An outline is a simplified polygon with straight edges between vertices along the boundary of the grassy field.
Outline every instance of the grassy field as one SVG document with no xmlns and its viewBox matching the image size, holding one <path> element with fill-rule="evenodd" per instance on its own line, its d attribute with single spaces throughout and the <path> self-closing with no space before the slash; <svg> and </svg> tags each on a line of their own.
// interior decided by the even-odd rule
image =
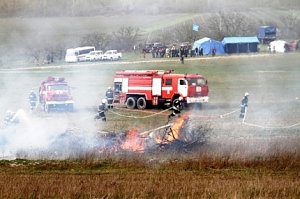
<svg viewBox="0 0 300 199">
<path fill-rule="evenodd" d="M 20 68 L 0 69 L 0 93 L 0 118 L 8 108 L 13 110 L 24 109 L 29 123 L 11 129 L 9 136 L 21 135 L 21 143 L 28 143 L 28 148 L 16 151 L 17 157 L 27 159 L 7 160 L 0 161 L 1 188 L 0 189 L 0 198 L 296 198 L 300 198 L 299 179 L 300 158 L 299 139 L 299 124 L 300 112 L 299 89 L 300 81 L 299 77 L 300 73 L 298 65 L 299 53 L 288 54 L 250 54 L 219 57 L 187 58 L 183 66 L 178 59 L 144 59 L 138 54 L 119 62 L 84 63 Z M 200 110 L 192 110 L 190 121 L 210 127 L 208 142 L 198 150 L 191 153 L 180 151 L 162 151 L 154 153 L 124 153 L 110 154 L 102 153 L 97 150 L 81 155 L 73 155 L 63 160 L 52 160 L 36 148 L 31 136 L 36 134 L 43 145 L 44 141 L 39 135 L 50 134 L 55 130 L 78 129 L 86 133 L 82 139 L 91 131 L 95 133 L 102 131 L 122 132 L 134 128 L 141 132 L 166 124 L 167 115 L 163 114 L 146 119 L 136 119 L 121 117 L 109 111 L 107 115 L 108 121 L 104 123 L 94 122 L 92 118 L 96 107 L 102 98 L 107 87 L 111 85 L 113 74 L 120 69 L 173 69 L 175 73 L 201 73 L 208 79 L 210 91 L 210 102 Z M 38 110 L 36 114 L 29 115 L 27 96 L 31 88 L 38 89 L 39 83 L 49 75 L 62 76 L 70 83 L 75 100 L 75 112 L 70 114 L 52 113 L 47 115 Z M 242 125 L 238 117 L 238 111 L 223 117 L 219 116 L 239 109 L 239 105 L 245 91 L 249 92 L 249 106 L 246 123 Z M 115 109 L 117 113 L 133 116 L 145 116 L 161 110 L 154 109 L 147 112 L 133 112 Z M 5 150 L 5 142 L 1 139 L 1 152 Z M 1 135 L 7 132 L 1 129 Z M 16 149 L 19 145 L 13 145 Z"/>
<path fill-rule="evenodd" d="M 233 160 L 229 157 L 224 156 L 220 157 L 216 156 L 200 155 L 191 157 L 184 159 L 179 158 L 158 164 L 155 158 L 163 158 L 164 153 L 159 157 L 155 157 L 152 162 L 137 156 L 118 159 L 95 160 L 89 157 L 77 160 L 55 161 L 31 161 L 25 160 L 5 161 L 1 161 L 1 169 L 0 196 L 3 198 L 299 198 L 300 194 L 299 167 L 299 150 L 297 154 L 278 154 L 273 157 L 249 161 L 245 160 Z"/>
</svg>

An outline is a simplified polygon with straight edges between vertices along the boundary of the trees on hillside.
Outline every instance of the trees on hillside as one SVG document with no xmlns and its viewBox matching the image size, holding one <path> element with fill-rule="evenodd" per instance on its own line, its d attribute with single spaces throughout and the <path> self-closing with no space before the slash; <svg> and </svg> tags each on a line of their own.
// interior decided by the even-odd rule
<svg viewBox="0 0 300 199">
<path fill-rule="evenodd" d="M 65 1 L 57 0 L 0 0 L 0 16 L 5 17 L 21 16 L 32 17 L 67 16 L 90 16 L 106 14 L 106 15 L 110 15 L 118 13 L 127 13 L 136 14 L 134 13 L 153 14 L 180 13 L 214 12 L 221 10 L 243 10 L 251 8 L 259 8 L 263 7 L 270 8 L 287 8 L 291 9 L 300 8 L 300 0 L 294 0 L 283 1 L 277 0 L 257 0 L 249 1 L 227 0 L 229 1 L 221 0 L 187 0 L 183 1 L 177 0 L 138 0 L 140 1 L 132 0 L 63 0 Z"/>
<path fill-rule="evenodd" d="M 135 28 L 131 26 L 127 27 L 123 27 L 125 26 L 122 27 L 117 30 L 119 31 L 113 32 L 113 38 L 111 42 L 111 47 L 115 49 L 118 49 L 127 51 L 131 51 L 138 42 L 140 35 L 141 37 L 139 28 Z"/>
<path fill-rule="evenodd" d="M 96 49 L 103 50 L 107 50 L 108 48 L 126 51 L 131 51 L 136 44 L 138 44 L 141 35 L 140 32 L 139 28 L 135 28 L 131 26 L 125 27 L 124 26 L 119 28 L 116 32 L 108 33 L 100 33 L 96 32 L 82 36 L 80 40 L 80 45 L 85 46 L 95 46 Z"/>
<path fill-rule="evenodd" d="M 283 30 L 281 30 L 282 36 L 289 38 L 295 38 L 300 37 L 300 31 L 299 26 L 300 28 L 300 22 L 299 15 L 293 12 L 288 13 L 290 14 L 281 17 L 281 21 L 283 22 Z"/>
<path fill-rule="evenodd" d="M 255 21 L 245 17 L 245 16 L 240 13 L 236 12 L 224 13 L 221 12 L 213 16 L 208 19 L 207 26 L 209 33 L 210 37 L 221 40 L 225 37 L 228 36 L 247 36 L 255 34 L 258 26 L 255 23 Z"/>
<path fill-rule="evenodd" d="M 108 34 L 104 33 L 101 33 L 95 32 L 90 34 L 84 35 L 81 39 L 80 44 L 83 46 L 95 46 L 96 49 L 102 49 L 102 50 L 106 49 L 109 43 L 109 38 Z"/>
</svg>

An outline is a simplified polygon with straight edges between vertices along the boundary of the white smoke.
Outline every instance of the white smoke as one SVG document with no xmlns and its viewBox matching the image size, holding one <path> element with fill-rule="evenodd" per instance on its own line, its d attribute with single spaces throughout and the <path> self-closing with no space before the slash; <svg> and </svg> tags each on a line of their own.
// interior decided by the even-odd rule
<svg viewBox="0 0 300 199">
<path fill-rule="evenodd" d="M 51 154 L 53 158 L 57 155 L 67 157 L 72 154 L 85 152 L 88 149 L 92 149 L 96 147 L 100 147 L 101 143 L 99 139 L 97 139 L 96 132 L 92 130 L 91 126 L 85 122 L 84 126 L 77 125 L 73 122 L 73 129 L 67 114 L 55 113 L 51 115 L 53 116 L 39 117 L 34 114 L 27 113 L 21 109 L 16 112 L 19 122 L 4 126 L 0 131 L 0 159 L 15 158 L 21 155 L 21 157 L 34 158 L 44 157 Z"/>
<path fill-rule="evenodd" d="M 40 71 L 35 72 L 17 71 L 11 71 L 7 72 L 1 71 L 0 88 L 1 95 L 0 100 L 0 159 L 22 158 L 66 158 L 69 156 L 75 156 L 104 146 L 108 143 L 99 136 L 99 130 L 102 124 L 101 122 L 95 122 L 93 118 L 96 113 L 96 108 L 99 101 L 101 93 L 88 83 L 98 84 L 100 88 L 105 88 L 105 86 L 101 86 L 101 82 L 95 81 L 91 81 L 91 74 L 89 73 L 80 75 L 76 72 L 72 75 L 62 73 L 58 75 L 52 73 L 51 76 L 65 77 L 72 89 L 72 93 L 75 101 L 73 113 L 54 111 L 48 114 L 44 112 L 40 105 L 31 113 L 28 99 L 31 88 L 38 94 L 38 89 L 41 82 L 47 78 L 46 70 L 41 75 Z M 7 111 L 8 110 L 15 112 L 19 122 L 5 125 L 3 120 Z"/>
</svg>

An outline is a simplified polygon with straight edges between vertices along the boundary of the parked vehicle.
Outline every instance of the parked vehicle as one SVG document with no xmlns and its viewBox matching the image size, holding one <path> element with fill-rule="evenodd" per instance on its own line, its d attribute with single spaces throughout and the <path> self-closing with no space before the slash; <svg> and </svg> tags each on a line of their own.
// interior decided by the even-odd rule
<svg viewBox="0 0 300 199">
<path fill-rule="evenodd" d="M 114 60 L 118 60 L 122 58 L 122 53 L 117 51 L 118 50 L 109 50 L 105 52 L 102 57 L 102 60 L 112 60 L 110 61 Z"/>
<path fill-rule="evenodd" d="M 85 61 L 86 59 L 86 55 L 92 51 L 95 51 L 95 47 L 93 46 L 87 46 L 83 47 L 79 47 L 75 48 L 67 49 L 65 59 L 66 62 L 71 63 L 69 62 L 74 62 Z"/>
<path fill-rule="evenodd" d="M 39 100 L 45 112 L 49 112 L 52 110 L 56 110 L 73 111 L 73 106 L 74 102 L 71 94 L 71 90 L 68 84 L 65 80 L 64 78 L 60 78 L 48 77 L 48 79 L 42 82 L 40 87 L 39 90 Z"/>
<path fill-rule="evenodd" d="M 258 31 L 257 36 L 260 42 L 260 43 L 264 44 L 268 44 L 273 41 L 277 39 L 277 27 L 273 26 L 260 26 Z"/>
<path fill-rule="evenodd" d="M 126 104 L 127 108 L 134 109 L 134 108 L 143 109 L 149 106 L 157 106 L 162 105 L 169 106 L 173 106 L 174 102 L 181 97 L 183 98 L 183 102 L 187 104 L 201 104 L 209 101 L 208 93 L 208 87 L 207 80 L 202 75 L 196 74 L 172 74 L 171 70 L 126 70 L 122 71 L 117 71 L 114 78 L 114 103 Z"/>
<path fill-rule="evenodd" d="M 96 51 L 92 51 L 88 53 L 85 57 L 85 61 L 98 61 L 102 60 L 103 52 L 104 51 L 98 50 L 94 50 Z"/>
</svg>

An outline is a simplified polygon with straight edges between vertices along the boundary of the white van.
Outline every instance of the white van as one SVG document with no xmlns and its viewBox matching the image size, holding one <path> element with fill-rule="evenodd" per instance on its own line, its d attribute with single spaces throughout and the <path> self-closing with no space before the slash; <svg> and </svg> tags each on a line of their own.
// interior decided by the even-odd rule
<svg viewBox="0 0 300 199">
<path fill-rule="evenodd" d="M 114 60 L 118 60 L 122 58 L 122 53 L 121 53 L 116 50 L 109 50 L 105 52 L 102 58 L 102 60 L 112 60 L 110 61 Z"/>
<path fill-rule="evenodd" d="M 85 61 L 98 61 L 102 60 L 103 52 L 104 51 L 98 50 L 94 50 L 96 51 L 92 51 L 88 53 L 85 57 Z"/>
</svg>

